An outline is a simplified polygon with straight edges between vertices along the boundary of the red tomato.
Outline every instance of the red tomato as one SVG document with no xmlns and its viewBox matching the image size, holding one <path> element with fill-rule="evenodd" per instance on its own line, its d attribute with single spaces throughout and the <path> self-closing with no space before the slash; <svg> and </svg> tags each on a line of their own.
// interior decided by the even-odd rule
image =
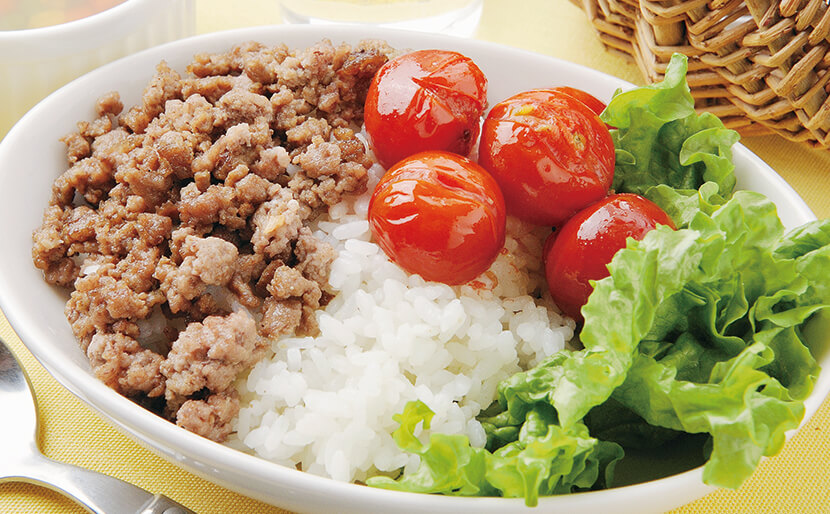
<svg viewBox="0 0 830 514">
<path fill-rule="evenodd" d="M 486 106 L 486 78 L 472 60 L 456 52 L 440 50 L 422 50 L 403 55 L 386 63 L 376 74 L 371 82 L 364 108 L 364 120 L 375 154 L 381 165 L 387 168 L 407 156 L 426 150 L 444 150 L 467 156 L 478 137 L 480 120 Z"/>
<path fill-rule="evenodd" d="M 598 115 L 599 115 L 604 111 L 607 106 L 605 103 L 583 90 L 567 86 L 559 86 L 551 89 L 559 91 L 574 97 L 582 102 Z M 616 127 L 606 124 L 606 126 L 609 130 Z"/>
<path fill-rule="evenodd" d="M 554 91 L 560 91 L 575 98 L 586 105 L 599 116 L 608 106 L 601 100 L 590 93 L 574 87 L 566 86 L 561 86 L 553 88 Z M 613 127 L 606 123 L 605 125 L 610 131 Z"/>
<path fill-rule="evenodd" d="M 544 258 L 547 282 L 553 299 L 564 313 L 576 319 L 581 319 L 580 309 L 586 302 L 593 289 L 588 281 L 601 279 L 609 275 L 607 267 L 615 253 L 626 246 L 626 239 L 630 237 L 639 240 L 660 223 L 675 228 L 668 215 L 654 203 L 639 195 L 623 193 L 609 196 L 576 214 L 557 231 L 551 234 L 545 244 Z"/>
<path fill-rule="evenodd" d="M 595 114 L 600 115 L 605 110 L 606 104 L 587 92 L 570 86 L 560 86 L 551 89 L 553 90 L 562 92 L 571 96 L 579 100 L 591 109 Z"/>
<path fill-rule="evenodd" d="M 478 162 L 492 174 L 500 186 L 505 197 L 508 213 L 530 222 L 545 225 L 557 225 L 582 209 L 606 196 L 613 179 L 615 156 L 613 143 L 606 125 L 584 103 L 560 91 L 547 89 L 523 92 L 507 99 L 493 107 L 483 123 Z"/>
<path fill-rule="evenodd" d="M 504 200 L 496 182 L 483 168 L 467 158 L 448 152 L 431 151 L 416 154 L 400 162 L 387 171 L 374 191 L 369 206 L 368 218 L 373 235 L 386 254 L 406 271 L 419 274 L 426 280 L 437 281 L 452 285 L 468 282 L 487 270 L 504 245 L 506 216 Z"/>
</svg>

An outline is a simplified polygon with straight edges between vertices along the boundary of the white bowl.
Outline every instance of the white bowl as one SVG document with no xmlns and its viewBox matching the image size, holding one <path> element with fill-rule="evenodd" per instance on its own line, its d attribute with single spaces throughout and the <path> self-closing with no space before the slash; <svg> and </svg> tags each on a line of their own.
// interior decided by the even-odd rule
<svg viewBox="0 0 830 514">
<path fill-rule="evenodd" d="M 194 31 L 193 0 L 128 0 L 102 12 L 68 23 L 27 30 L 0 31 L 0 106 L 0 139 L 17 119 L 36 103 L 54 90 L 86 72 L 119 58 L 156 45 L 191 35 Z"/>
<path fill-rule="evenodd" d="M 46 284 L 31 262 L 31 233 L 39 224 L 50 194 L 52 181 L 65 169 L 64 145 L 58 139 L 74 129 L 76 120 L 93 119 L 95 98 L 108 91 L 119 90 L 126 106 L 137 102 L 157 63 L 164 58 L 174 69 L 183 70 L 194 54 L 207 51 L 223 51 L 240 42 L 253 39 L 270 45 L 283 42 L 294 48 L 306 47 L 325 37 L 337 42 L 355 42 L 368 36 L 365 30 L 353 27 L 277 26 L 216 33 L 171 43 L 136 54 L 105 66 L 74 81 L 45 99 L 21 119 L 0 145 L 0 274 L 0 306 L 27 347 L 57 380 L 112 423 L 144 445 L 194 473 L 251 497 L 296 511 L 335 512 L 384 512 L 398 510 L 435 513 L 445 511 L 495 513 L 526 510 L 522 499 L 448 497 L 396 492 L 337 482 L 277 465 L 201 438 L 161 419 L 122 397 L 94 378 L 63 314 L 65 294 Z M 615 89 L 631 85 L 599 72 L 545 56 L 486 43 L 421 33 L 374 29 L 371 36 L 385 39 L 398 48 L 445 48 L 460 51 L 476 61 L 488 77 L 490 104 L 526 88 L 567 84 L 584 89 L 601 98 L 609 98 Z M 693 501 L 714 489 L 703 484 L 701 467 L 653 481 L 602 491 L 542 498 L 539 511 L 640 513 L 663 511 Z M 816 218 L 787 183 L 755 155 L 739 144 L 733 151 L 739 186 L 764 193 L 777 203 L 784 222 L 789 228 Z M 807 419 L 814 413 L 830 390 L 830 373 L 823 372 L 806 404 Z M 823 343 L 817 357 L 822 366 L 830 368 L 830 349 Z M 811 335 L 826 344 L 827 332 L 820 330 Z"/>
</svg>

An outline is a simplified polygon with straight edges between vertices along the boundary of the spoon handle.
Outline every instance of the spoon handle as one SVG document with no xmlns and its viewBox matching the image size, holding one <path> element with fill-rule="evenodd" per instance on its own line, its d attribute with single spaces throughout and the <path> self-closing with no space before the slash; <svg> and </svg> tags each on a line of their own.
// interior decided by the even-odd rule
<svg viewBox="0 0 830 514">
<path fill-rule="evenodd" d="M 73 499 L 79 504 L 95 514 L 191 514 L 195 513 L 165 496 L 152 493 L 116 478 L 94 471 L 54 460 L 37 453 L 30 456 L 23 461 L 16 462 L 14 474 L 2 476 L 0 482 L 9 481 L 27 482 L 46 487 Z"/>
</svg>

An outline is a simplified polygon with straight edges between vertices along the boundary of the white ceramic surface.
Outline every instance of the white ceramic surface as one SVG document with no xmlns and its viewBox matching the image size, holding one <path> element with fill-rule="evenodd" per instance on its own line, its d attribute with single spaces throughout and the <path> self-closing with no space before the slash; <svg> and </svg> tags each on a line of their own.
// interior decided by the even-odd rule
<svg viewBox="0 0 830 514">
<path fill-rule="evenodd" d="M 128 0 L 109 9 L 82 19 L 62 24 L 27 30 L 0 31 L 0 139 L 17 119 L 40 100 L 56 89 L 73 79 L 106 63 L 147 48 L 194 34 L 195 22 L 193 0 Z"/>
<path fill-rule="evenodd" d="M 498 513 L 528 510 L 520 499 L 446 497 L 393 492 L 332 481 L 274 464 L 198 437 L 161 419 L 115 393 L 91 376 L 86 359 L 75 341 L 62 312 L 66 295 L 47 285 L 31 261 L 31 232 L 38 226 L 54 180 L 65 168 L 64 145 L 57 139 L 74 129 L 75 121 L 94 118 L 94 100 L 106 91 L 119 90 L 127 107 L 137 102 L 157 63 L 163 59 L 180 72 L 197 52 L 226 50 L 236 43 L 252 39 L 269 44 L 284 42 L 292 47 L 306 47 L 325 37 L 336 43 L 343 41 L 355 42 L 368 36 L 385 39 L 398 48 L 445 48 L 460 51 L 476 61 L 488 77 L 490 105 L 522 89 L 566 84 L 584 89 L 605 100 L 618 88 L 631 86 L 602 73 L 541 55 L 472 40 L 455 39 L 443 36 L 375 29 L 371 32 L 349 27 L 280 26 L 264 27 L 206 35 L 157 47 L 111 63 L 68 84 L 33 108 L 0 144 L 0 302 L 0 306 L 21 339 L 52 375 L 100 414 L 147 447 L 196 474 L 250 496 L 291 510 L 322 512 L 465 512 Z M 689 502 L 713 490 L 702 484 L 700 468 L 655 481 L 603 491 L 544 498 L 535 512 L 612 512 L 616 514 L 660 512 Z M 783 179 L 743 146 L 734 148 L 739 187 L 764 192 L 778 204 L 785 225 L 794 226 L 815 218 L 812 212 Z M 815 412 L 830 389 L 830 372 L 823 372 L 807 405 L 807 418 Z M 830 352 L 824 344 L 818 358 L 825 367 L 830 367 Z M 815 335 L 826 340 L 825 331 Z"/>
</svg>

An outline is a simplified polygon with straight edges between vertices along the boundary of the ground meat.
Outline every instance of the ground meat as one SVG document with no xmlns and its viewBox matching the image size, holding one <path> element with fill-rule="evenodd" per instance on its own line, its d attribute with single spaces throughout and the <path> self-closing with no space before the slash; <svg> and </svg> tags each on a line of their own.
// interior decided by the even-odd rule
<svg viewBox="0 0 830 514">
<path fill-rule="evenodd" d="M 91 144 L 92 151 L 94 156 L 111 167 L 115 168 L 129 157 L 131 151 L 142 145 L 145 139 L 143 136 L 132 134 L 123 128 L 119 127 L 94 139 Z"/>
<path fill-rule="evenodd" d="M 164 132 L 153 142 L 153 148 L 163 160 L 167 162 L 176 178 L 180 179 L 189 177 L 193 174 L 191 168 L 195 153 L 194 149 L 198 147 L 198 143 L 194 144 L 190 139 L 185 139 L 184 135 L 180 132 Z"/>
<path fill-rule="evenodd" d="M 310 209 L 304 209 L 301 204 L 288 189 L 280 188 L 275 196 L 270 200 L 261 204 L 250 220 L 255 230 L 251 239 L 255 253 L 261 253 L 271 259 L 286 259 L 292 250 L 292 244 L 297 238 L 303 223 L 310 213 Z"/>
<path fill-rule="evenodd" d="M 191 301 L 204 294 L 208 285 L 226 285 L 233 277 L 238 251 L 235 245 L 217 237 L 202 238 L 191 235 L 187 235 L 178 252 L 181 259 L 180 265 L 166 257 L 162 257 L 153 275 L 160 283 L 159 289 L 164 293 L 170 309 L 174 313 L 190 310 Z"/>
<path fill-rule="evenodd" d="M 149 397 L 157 397 L 164 394 L 165 384 L 160 371 L 160 366 L 164 358 L 160 355 L 148 349 L 144 349 L 135 339 L 118 333 L 114 334 L 97 333 L 92 339 L 87 349 L 87 355 L 96 377 L 121 394 L 128 396 L 143 394 Z"/>
<path fill-rule="evenodd" d="M 99 98 L 95 106 L 97 115 L 100 117 L 107 115 L 117 116 L 123 111 L 123 104 L 120 99 L 120 95 L 116 92 L 112 91 Z"/>
<path fill-rule="evenodd" d="M 214 184 L 201 188 L 197 182 L 192 182 L 181 189 L 179 202 L 177 203 L 178 215 L 183 225 L 201 230 L 209 230 L 213 227 L 223 232 L 216 224 L 234 231 L 245 231 L 248 226 L 249 219 L 261 204 L 276 193 L 279 186 L 249 172 L 248 167 L 241 164 L 227 175 L 224 184 Z"/>
<path fill-rule="evenodd" d="M 202 192 L 194 181 L 180 190 L 180 200 L 178 204 L 178 215 L 183 224 L 193 227 L 212 225 L 219 222 L 221 213 L 228 210 L 232 206 L 233 194 L 231 190 L 220 185 L 212 185 Z"/>
<path fill-rule="evenodd" d="M 274 47 L 269 47 L 257 42 L 249 41 L 236 46 L 227 53 L 213 54 L 201 54 L 196 56 L 194 61 L 188 68 L 188 72 L 198 77 L 221 75 L 238 75 L 247 69 L 253 66 L 259 69 L 270 68 L 281 62 L 289 55 L 294 54 L 284 45 L 278 45 Z M 251 77 L 255 81 L 265 83 L 274 79 L 264 76 L 259 78 Z"/>
<path fill-rule="evenodd" d="M 196 94 L 188 97 L 184 100 L 171 100 L 167 102 L 164 112 L 152 121 L 146 130 L 146 135 L 154 141 L 155 146 L 170 163 L 180 180 L 192 177 L 194 172 L 190 170 L 193 157 L 204 152 L 213 144 L 213 134 L 224 122 L 224 112 L 200 95 Z M 174 157 L 172 162 L 165 153 Z M 165 149 L 172 146 L 170 150 Z"/>
<path fill-rule="evenodd" d="M 73 203 L 76 192 L 83 196 L 87 203 L 97 205 L 114 185 L 114 180 L 112 169 L 109 165 L 94 157 L 88 157 L 76 162 L 53 183 L 52 203 L 59 205 L 69 205 Z"/>
<path fill-rule="evenodd" d="M 224 441 L 232 430 L 232 422 L 239 411 L 239 401 L 235 389 L 212 395 L 205 400 L 186 400 L 176 412 L 176 424 L 181 427 L 207 438 L 218 441 Z"/>
<path fill-rule="evenodd" d="M 318 137 L 320 141 L 328 140 L 331 132 L 331 127 L 325 119 L 310 118 L 302 123 L 294 126 L 286 131 L 286 141 L 296 146 L 305 146 L 311 144 L 314 138 Z"/>
<path fill-rule="evenodd" d="M 95 119 L 77 123 L 77 131 L 63 138 L 67 156 L 67 170 L 56 178 L 42 224 L 33 234 L 32 260 L 48 282 L 71 290 L 65 311 L 69 322 L 96 375 L 114 389 L 192 431 L 219 441 L 226 437 L 239 405 L 231 383 L 266 350 L 265 338 L 291 333 L 312 334 L 316 331 L 315 311 L 330 298 L 328 275 L 334 252 L 329 245 L 316 239 L 306 224 L 346 194 L 364 191 L 372 160 L 357 134 L 362 123 L 363 101 L 372 76 L 394 52 L 385 43 L 368 41 L 352 47 L 323 41 L 305 50 L 247 42 L 222 53 L 197 55 L 183 76 L 162 61 L 137 104 L 126 109 L 117 91 L 104 94 L 95 105 Z"/>
<path fill-rule="evenodd" d="M 159 261 L 161 251 L 159 247 L 147 247 L 142 244 L 135 244 L 129 253 L 121 260 L 111 256 L 98 256 L 89 258 L 84 261 L 82 275 L 75 280 L 74 287 L 66 307 L 66 314 L 74 333 L 85 351 L 94 334 L 99 333 L 121 332 L 136 337 L 138 332 L 135 321 L 149 316 L 155 306 L 164 301 L 164 295 L 157 287 L 157 282 L 153 277 L 153 273 Z"/>
<path fill-rule="evenodd" d="M 303 307 L 301 299 L 293 299 L 281 300 L 271 297 L 265 300 L 262 319 L 260 323 L 260 330 L 262 334 L 271 337 L 277 337 L 281 335 L 293 333 L 302 323 Z"/>
<path fill-rule="evenodd" d="M 296 163 L 304 170 L 307 176 L 313 179 L 317 179 L 324 176 L 330 176 L 336 174 L 341 160 L 341 154 L 340 147 L 335 143 L 325 141 L 319 136 L 315 136 L 306 150 L 295 159 Z"/>
<path fill-rule="evenodd" d="M 183 81 L 183 95 L 190 98 L 197 97 L 202 97 L 212 105 L 216 103 L 223 95 L 231 90 L 237 82 L 237 77 L 224 75 L 222 76 L 216 76 L 194 79 L 190 79 Z"/>
<path fill-rule="evenodd" d="M 104 115 L 91 122 L 84 121 L 78 122 L 79 134 L 87 138 L 94 138 L 102 135 L 112 130 L 113 126 L 113 120 L 108 116 Z"/>
<path fill-rule="evenodd" d="M 187 397 L 205 389 L 211 393 L 228 391 L 239 372 L 251 366 L 261 354 L 263 347 L 256 330 L 256 323 L 250 315 L 242 312 L 237 312 L 224 317 L 214 316 L 206 317 L 202 323 L 196 322 L 189 324 L 174 343 L 166 359 L 161 365 L 161 372 L 166 378 L 166 394 L 168 398 L 179 396 Z"/>
<path fill-rule="evenodd" d="M 122 117 L 121 124 L 129 128 L 136 133 L 142 133 L 149 124 L 151 120 L 164 111 L 166 101 L 179 97 L 181 93 L 181 83 L 179 74 L 168 66 L 164 61 L 157 66 L 157 72 L 145 90 L 142 99 L 142 104 L 131 109 Z"/>
<path fill-rule="evenodd" d="M 233 275 L 238 253 L 237 247 L 233 244 L 217 237 L 210 237 L 202 239 L 191 236 L 185 239 L 186 256 L 182 265 L 192 258 L 192 272 L 201 279 L 204 283 L 212 285 L 226 285 Z"/>
<path fill-rule="evenodd" d="M 73 133 L 61 138 L 61 141 L 65 143 L 67 147 L 67 158 L 70 164 L 73 164 L 80 160 L 89 156 L 91 152 L 90 141 L 79 133 Z"/>
<path fill-rule="evenodd" d="M 307 115 L 313 110 L 313 106 L 309 104 L 302 98 L 296 98 L 289 88 L 282 86 L 283 87 L 272 95 L 270 100 L 274 108 L 275 114 L 273 124 L 274 129 L 281 132 L 285 132 L 302 123 L 307 119 Z"/>
<path fill-rule="evenodd" d="M 67 287 L 71 285 L 77 277 L 79 269 L 70 251 L 71 242 L 67 230 L 69 226 L 68 221 L 72 213 L 72 209 L 62 207 L 58 205 L 53 205 L 45 210 L 42 225 L 33 233 L 33 242 L 32 255 L 35 266 L 43 271 L 45 280 L 51 284 Z"/>
<path fill-rule="evenodd" d="M 128 194 L 139 197 L 142 203 L 141 210 L 155 207 L 165 202 L 169 197 L 169 191 L 173 188 L 174 179 L 172 166 L 152 147 L 143 146 L 130 153 L 130 158 L 120 164 L 116 169 L 115 178 L 118 183 L 128 186 Z"/>
<path fill-rule="evenodd" d="M 265 179 L 273 182 L 285 173 L 290 163 L 290 158 L 286 149 L 282 145 L 265 149 L 260 153 L 259 159 L 251 168 L 252 172 Z"/>
<path fill-rule="evenodd" d="M 261 299 L 254 290 L 252 283 L 261 276 L 266 267 L 266 260 L 262 254 L 248 254 L 239 256 L 234 275 L 228 285 L 230 290 L 237 298 L 241 304 L 250 309 L 257 309 L 261 303 Z"/>
<path fill-rule="evenodd" d="M 260 94 L 257 94 L 241 88 L 233 88 L 219 98 L 217 104 L 223 111 L 225 115 L 225 122 L 227 126 L 231 126 L 243 123 L 249 125 L 254 125 L 259 123 L 270 124 L 273 118 L 274 110 L 268 98 Z"/>
<path fill-rule="evenodd" d="M 262 327 L 269 326 L 269 330 L 275 330 L 274 322 L 278 318 L 281 327 L 277 333 L 289 333 L 295 330 L 300 333 L 310 335 L 315 335 L 318 329 L 314 311 L 319 308 L 322 295 L 321 285 L 315 281 L 305 278 L 298 268 L 282 265 L 273 268 L 272 274 L 265 287 L 272 297 L 268 299 L 276 301 L 266 305 L 266 310 L 273 310 L 269 313 L 270 317 Z M 299 315 L 296 313 L 299 307 Z"/>
<path fill-rule="evenodd" d="M 277 299 L 288 299 L 293 297 L 302 298 L 307 296 L 310 299 L 308 303 L 318 303 L 320 296 L 320 291 L 319 284 L 302 276 L 301 272 L 297 269 L 283 264 L 279 266 L 274 270 L 273 275 L 266 287 L 273 297 Z"/>
<path fill-rule="evenodd" d="M 201 171 L 209 171 L 215 179 L 223 180 L 227 177 L 228 173 L 239 165 L 249 166 L 257 160 L 262 150 L 271 144 L 271 130 L 266 122 L 261 119 L 254 124 L 242 123 L 230 127 L 205 153 L 195 158 L 192 167 L 195 174 Z"/>
<path fill-rule="evenodd" d="M 295 247 L 295 255 L 298 261 L 296 267 L 302 274 L 306 278 L 324 287 L 328 285 L 328 278 L 332 263 L 336 257 L 336 252 L 329 244 L 314 237 L 311 231 L 308 227 L 303 227 L 299 232 L 297 241 Z"/>
</svg>

